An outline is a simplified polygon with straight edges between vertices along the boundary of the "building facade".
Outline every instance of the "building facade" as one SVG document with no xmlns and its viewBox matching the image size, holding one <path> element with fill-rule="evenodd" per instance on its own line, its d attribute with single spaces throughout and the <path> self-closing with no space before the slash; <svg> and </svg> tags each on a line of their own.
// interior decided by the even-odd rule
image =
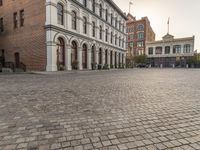
<svg viewBox="0 0 200 150">
<path fill-rule="evenodd" d="M 45 70 L 50 71 L 65 70 L 80 69 L 78 70 L 86 69 L 90 69 L 95 65 L 106 66 L 113 68 L 117 68 L 122 66 L 125 64 L 126 50 L 126 16 L 113 1 L 109 0 L 33 0 L 35 1 L 27 0 L 28 1 L 20 0 L 16 1 L 8 0 L 3 0 L 3 4 L 0 8 L 1 14 L 3 14 L 0 18 L 3 18 L 3 23 L 4 31 L 0 35 L 0 48 L 4 53 L 6 61 L 14 62 L 14 65 L 22 64 L 26 65 L 27 70 Z M 23 26 L 20 25 L 23 19 Z M 17 24 L 17 28 L 15 29 L 15 24 Z M 12 44 L 11 44 L 7 41 L 12 41 Z"/>
<path fill-rule="evenodd" d="M 148 58 L 149 64 L 153 67 L 186 67 L 187 65 L 187 60 L 195 54 L 194 49 L 194 43 L 195 37 L 193 36 L 194 37 L 179 38 L 175 39 L 173 35 L 168 34 L 164 36 L 162 40 L 153 42 L 147 42 L 146 45 L 146 54 Z"/>
<path fill-rule="evenodd" d="M 155 34 L 150 24 L 150 22 L 148 18 L 146 17 L 141 18 L 140 20 L 135 20 L 137 19 L 130 14 L 128 14 L 127 17 L 128 19 L 126 23 L 127 27 L 127 31 L 128 37 L 127 41 L 128 51 L 128 57 L 132 57 L 145 54 L 146 45 L 146 41 L 147 42 L 155 41 Z"/>
</svg>

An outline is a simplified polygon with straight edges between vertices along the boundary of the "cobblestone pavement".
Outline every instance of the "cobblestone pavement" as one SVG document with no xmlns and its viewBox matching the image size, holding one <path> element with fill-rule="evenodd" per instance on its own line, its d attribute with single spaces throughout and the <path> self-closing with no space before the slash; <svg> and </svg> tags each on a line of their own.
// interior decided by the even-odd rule
<svg viewBox="0 0 200 150">
<path fill-rule="evenodd" d="M 200 70 L 168 69 L 135 69 L 131 70 L 108 71 L 96 72 L 67 72 L 47 74 L 30 74 L 8 75 L 0 75 L 0 149 L 7 150 L 17 149 L 26 150 L 52 150 L 56 149 L 73 150 L 87 150 L 91 149 L 108 150 L 124 150 L 128 149 L 137 150 L 200 150 Z"/>
</svg>

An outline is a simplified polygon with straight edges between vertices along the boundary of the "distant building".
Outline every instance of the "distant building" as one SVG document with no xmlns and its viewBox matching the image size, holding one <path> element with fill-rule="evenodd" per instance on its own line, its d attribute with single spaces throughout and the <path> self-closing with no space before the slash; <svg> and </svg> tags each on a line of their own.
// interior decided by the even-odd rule
<svg viewBox="0 0 200 150">
<path fill-rule="evenodd" d="M 186 67 L 187 63 L 187 59 L 188 59 L 195 54 L 194 49 L 194 43 L 195 37 L 193 36 L 194 37 L 179 38 L 175 39 L 174 36 L 170 35 L 171 34 L 167 34 L 161 39 L 163 40 L 152 42 L 147 42 L 146 45 L 146 54 L 148 58 L 148 60 L 152 67 Z"/>
<path fill-rule="evenodd" d="M 128 19 L 126 23 L 127 29 L 127 44 L 128 52 L 127 56 L 129 57 L 133 56 L 132 57 L 140 55 L 145 54 L 146 42 L 156 41 L 155 40 L 155 34 L 150 24 L 148 17 L 144 17 L 139 20 L 138 20 L 129 13 L 127 16 Z"/>
</svg>

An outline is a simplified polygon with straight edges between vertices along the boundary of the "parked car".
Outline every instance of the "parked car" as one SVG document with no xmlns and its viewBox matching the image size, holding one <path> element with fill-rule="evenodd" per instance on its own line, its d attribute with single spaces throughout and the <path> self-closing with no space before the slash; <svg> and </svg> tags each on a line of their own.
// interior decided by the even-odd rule
<svg viewBox="0 0 200 150">
<path fill-rule="evenodd" d="M 136 67 L 139 68 L 149 68 L 149 64 L 137 64 Z"/>
</svg>

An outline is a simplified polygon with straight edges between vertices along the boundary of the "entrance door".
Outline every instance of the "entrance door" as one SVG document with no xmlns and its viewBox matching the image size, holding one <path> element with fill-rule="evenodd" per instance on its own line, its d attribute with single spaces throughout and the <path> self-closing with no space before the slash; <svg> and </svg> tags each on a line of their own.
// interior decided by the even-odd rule
<svg viewBox="0 0 200 150">
<path fill-rule="evenodd" d="M 20 67 L 20 55 L 17 51 L 15 54 L 15 67 L 18 68 Z"/>
</svg>

